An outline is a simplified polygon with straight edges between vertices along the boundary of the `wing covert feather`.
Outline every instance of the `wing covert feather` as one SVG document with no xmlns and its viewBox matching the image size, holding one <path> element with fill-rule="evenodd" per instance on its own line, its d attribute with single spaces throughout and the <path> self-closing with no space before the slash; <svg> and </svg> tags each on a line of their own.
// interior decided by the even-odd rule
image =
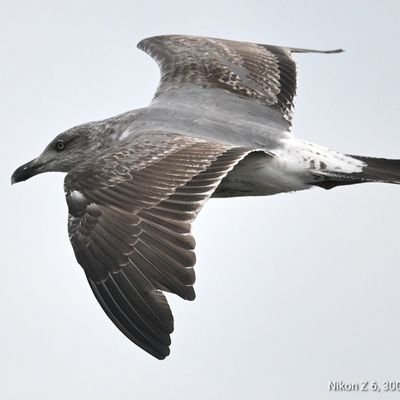
<svg viewBox="0 0 400 400">
<path fill-rule="evenodd" d="M 249 153 L 248 149 L 195 139 L 174 134 L 155 136 L 155 140 L 144 144 L 129 139 L 100 156 L 77 167 L 66 176 L 65 189 L 69 212 L 69 235 L 77 259 L 83 268 L 94 294 L 106 313 L 114 323 L 129 339 L 154 356 L 161 359 L 169 355 L 170 334 L 173 330 L 173 318 L 163 291 L 171 292 L 191 301 L 195 298 L 194 285 L 195 242 L 190 230 L 192 221 L 223 178 L 237 163 Z"/>
<path fill-rule="evenodd" d="M 154 98 L 157 99 L 170 90 L 180 88 L 189 83 L 206 88 L 219 88 L 238 96 L 249 98 L 279 112 L 284 120 L 290 121 L 294 107 L 294 99 L 296 92 L 296 64 L 292 57 L 292 53 L 334 53 L 342 50 L 333 50 L 327 51 L 300 49 L 204 37 L 176 35 L 163 35 L 144 39 L 138 43 L 138 47 L 153 57 L 160 67 L 161 73 L 160 82 Z"/>
</svg>

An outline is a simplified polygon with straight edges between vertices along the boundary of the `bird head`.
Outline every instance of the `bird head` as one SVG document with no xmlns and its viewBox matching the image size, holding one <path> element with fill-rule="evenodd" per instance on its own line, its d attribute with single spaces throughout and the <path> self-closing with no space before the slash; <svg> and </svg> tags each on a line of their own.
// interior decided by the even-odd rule
<svg viewBox="0 0 400 400">
<path fill-rule="evenodd" d="M 68 172 L 79 164 L 96 156 L 109 147 L 110 143 L 106 140 L 99 140 L 98 132 L 102 132 L 101 136 L 107 138 L 112 139 L 112 132 L 104 132 L 110 129 L 106 126 L 95 123 L 89 123 L 74 127 L 58 135 L 48 144 L 44 150 L 38 157 L 16 169 L 11 178 L 12 184 L 26 180 L 41 173 L 48 172 Z"/>
</svg>

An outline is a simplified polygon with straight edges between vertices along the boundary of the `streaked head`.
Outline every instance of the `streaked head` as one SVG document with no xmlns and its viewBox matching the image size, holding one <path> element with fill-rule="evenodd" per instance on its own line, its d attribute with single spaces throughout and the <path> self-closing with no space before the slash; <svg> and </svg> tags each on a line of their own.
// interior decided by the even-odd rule
<svg viewBox="0 0 400 400">
<path fill-rule="evenodd" d="M 12 184 L 26 180 L 41 173 L 48 172 L 68 172 L 81 163 L 92 158 L 107 148 L 110 145 L 101 141 L 98 134 L 101 128 L 97 123 L 87 123 L 70 129 L 56 136 L 38 157 L 16 169 L 11 178 Z"/>
</svg>

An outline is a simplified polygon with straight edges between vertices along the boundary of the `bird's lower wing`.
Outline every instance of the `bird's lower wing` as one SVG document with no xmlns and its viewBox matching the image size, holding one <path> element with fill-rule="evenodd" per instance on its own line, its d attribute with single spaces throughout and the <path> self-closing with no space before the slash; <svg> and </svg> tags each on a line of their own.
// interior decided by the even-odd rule
<svg viewBox="0 0 400 400">
<path fill-rule="evenodd" d="M 77 259 L 85 271 L 90 285 L 97 299 L 114 324 L 132 341 L 155 357 L 162 359 L 169 355 L 170 334 L 173 330 L 173 318 L 163 291 L 171 292 L 191 301 L 196 297 L 193 288 L 195 277 L 193 268 L 195 261 L 195 242 L 190 232 L 192 222 L 203 205 L 229 171 L 251 151 L 245 148 L 233 147 L 218 143 L 199 140 L 174 134 L 154 134 L 148 139 L 128 140 L 109 150 L 104 154 L 77 167 L 66 176 L 65 189 L 69 212 L 69 236 Z"/>
</svg>

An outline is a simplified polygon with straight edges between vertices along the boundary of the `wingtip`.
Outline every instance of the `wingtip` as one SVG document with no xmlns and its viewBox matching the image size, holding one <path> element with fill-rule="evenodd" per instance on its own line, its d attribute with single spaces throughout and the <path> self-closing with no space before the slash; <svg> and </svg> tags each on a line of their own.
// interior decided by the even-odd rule
<svg viewBox="0 0 400 400">
<path fill-rule="evenodd" d="M 170 345 L 168 346 L 145 347 L 147 348 L 139 346 L 143 350 L 150 356 L 155 358 L 156 359 L 161 361 L 167 358 L 170 354 Z"/>
<path fill-rule="evenodd" d="M 321 50 L 312 49 L 294 48 L 289 48 L 289 51 L 292 53 L 310 53 L 329 54 L 336 54 L 344 52 L 345 50 L 341 48 L 337 49 Z"/>
<path fill-rule="evenodd" d="M 340 48 L 341 49 L 337 49 L 329 50 L 325 51 L 326 54 L 334 54 L 341 53 L 345 52 L 345 50 Z"/>
<path fill-rule="evenodd" d="M 151 355 L 156 358 L 156 359 L 161 361 L 166 359 L 170 354 L 170 350 L 168 347 L 168 351 L 164 353 L 150 353 L 150 355 Z"/>
</svg>

